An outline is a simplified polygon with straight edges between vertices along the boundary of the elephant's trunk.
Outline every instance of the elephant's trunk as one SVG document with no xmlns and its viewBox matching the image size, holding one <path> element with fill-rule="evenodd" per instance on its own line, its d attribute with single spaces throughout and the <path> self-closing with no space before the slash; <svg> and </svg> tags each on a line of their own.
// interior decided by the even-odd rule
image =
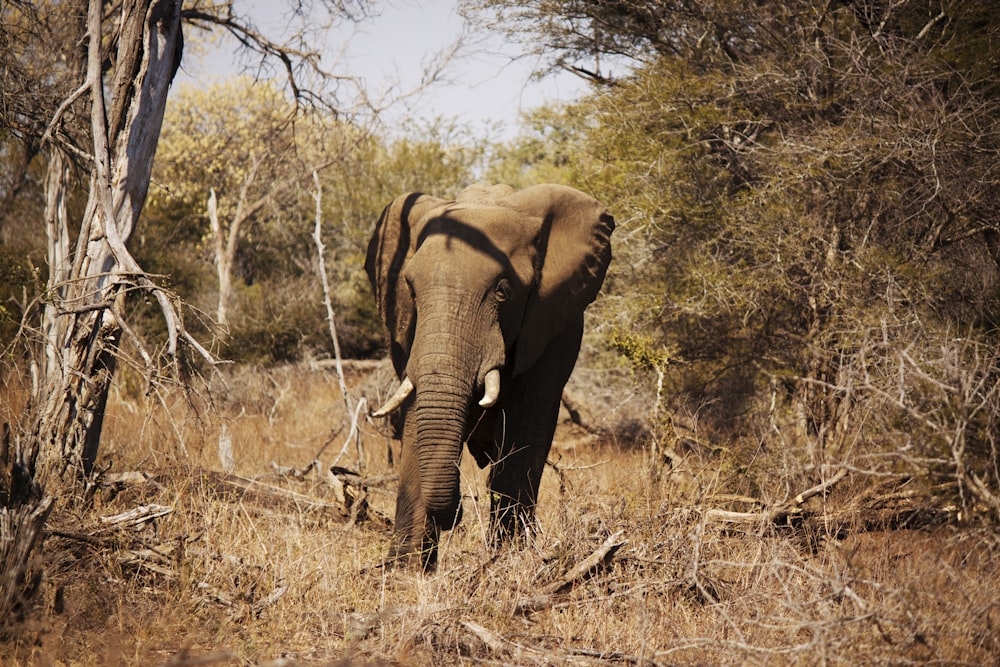
<svg viewBox="0 0 1000 667">
<path fill-rule="evenodd" d="M 457 521 L 460 501 L 459 464 L 471 390 L 468 382 L 449 374 L 432 373 L 419 376 L 415 382 L 416 396 L 411 416 L 414 422 L 416 453 L 420 474 L 420 486 L 427 516 L 440 529 L 450 529 Z"/>
<path fill-rule="evenodd" d="M 460 489 L 459 464 L 469 416 L 474 406 L 485 391 L 486 376 L 503 362 L 503 344 L 495 320 L 481 310 L 479 303 L 450 285 L 436 285 L 437 289 L 426 289 L 417 304 L 418 315 L 411 351 L 405 371 L 414 388 L 411 406 L 408 410 L 404 435 L 404 458 L 409 453 L 414 456 L 419 476 L 419 499 L 415 504 L 423 510 L 424 538 L 435 543 L 438 531 L 452 528 L 460 519 Z M 499 392 L 497 372 L 489 381 L 488 393 Z M 496 402 L 496 396 L 491 396 L 489 402 Z M 415 513 L 413 521 L 421 521 Z"/>
<path fill-rule="evenodd" d="M 421 494 L 428 519 L 439 529 L 449 529 L 456 523 L 460 504 L 459 465 L 467 420 L 478 384 L 482 353 L 469 333 L 462 328 L 469 324 L 456 317 L 456 310 L 440 306 L 449 302 L 443 298 L 425 307 L 417 324 L 412 352 L 406 372 L 414 386 L 414 402 L 407 419 L 413 421 L 411 433 L 416 442 L 409 443 L 415 452 L 419 468 Z"/>
</svg>

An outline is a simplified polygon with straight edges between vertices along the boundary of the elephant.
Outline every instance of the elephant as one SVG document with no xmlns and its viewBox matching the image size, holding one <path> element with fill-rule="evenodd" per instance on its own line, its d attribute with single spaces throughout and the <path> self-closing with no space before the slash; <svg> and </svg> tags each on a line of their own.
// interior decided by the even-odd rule
<svg viewBox="0 0 1000 667">
<path fill-rule="evenodd" d="M 389 562 L 421 566 L 426 572 L 436 568 L 440 531 L 453 529 L 461 519 L 459 461 L 465 444 L 481 469 L 490 466 L 490 536 L 495 546 L 531 533 L 535 525 L 534 511 L 542 475 L 557 423 L 562 391 L 576 363 L 584 327 L 584 311 L 600 291 L 611 257 L 611 237 L 615 218 L 593 197 L 569 186 L 543 184 L 516 191 L 508 185 L 471 185 L 451 201 L 415 192 L 395 198 L 382 212 L 369 243 L 365 265 L 378 309 L 388 331 L 391 361 L 401 385 L 373 416 L 384 417 L 398 411 L 402 418 L 400 477 Z"/>
</svg>

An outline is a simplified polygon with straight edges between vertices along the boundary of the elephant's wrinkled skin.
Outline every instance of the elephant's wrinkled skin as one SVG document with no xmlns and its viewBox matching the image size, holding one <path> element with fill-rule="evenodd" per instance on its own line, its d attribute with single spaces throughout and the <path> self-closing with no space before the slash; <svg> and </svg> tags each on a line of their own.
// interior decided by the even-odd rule
<svg viewBox="0 0 1000 667">
<path fill-rule="evenodd" d="M 490 465 L 491 531 L 497 543 L 531 529 L 541 475 L 556 426 L 561 394 L 578 355 L 583 328 L 583 312 L 600 290 L 611 255 L 610 240 L 614 219 L 593 197 L 563 185 L 539 185 L 517 192 L 507 186 L 472 186 L 451 202 L 414 192 L 397 198 L 384 209 L 368 248 L 366 266 L 376 301 L 389 332 L 393 365 L 402 382 L 401 391 L 376 414 L 380 416 L 398 407 L 403 410 L 402 459 L 391 559 L 420 562 L 426 570 L 435 567 L 439 532 L 454 527 L 460 519 L 459 461 L 464 441 L 481 468 Z"/>
</svg>

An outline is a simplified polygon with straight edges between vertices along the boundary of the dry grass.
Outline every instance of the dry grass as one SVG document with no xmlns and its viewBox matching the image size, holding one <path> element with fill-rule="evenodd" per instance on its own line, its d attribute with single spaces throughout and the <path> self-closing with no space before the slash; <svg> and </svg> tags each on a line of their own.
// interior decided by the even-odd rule
<svg viewBox="0 0 1000 667">
<path fill-rule="evenodd" d="M 380 567 L 389 533 L 379 522 L 349 523 L 320 507 L 232 491 L 203 470 L 222 470 L 217 442 L 223 424 L 232 434 L 234 472 L 298 492 L 318 501 L 333 501 L 333 490 L 314 474 L 279 476 L 274 467 L 304 469 L 345 421 L 344 406 L 332 374 L 297 368 L 233 373 L 214 406 L 167 396 L 171 418 L 155 398 L 138 396 L 125 377 L 114 397 L 106 427 L 104 459 L 112 473 L 140 471 L 155 475 L 150 482 L 103 488 L 90 504 L 64 498 L 54 514 L 45 548 L 47 582 L 33 614 L 0 651 L 16 664 L 141 665 L 522 664 L 724 665 L 871 664 L 996 664 L 1000 655 L 1000 538 L 986 529 L 945 525 L 932 529 L 834 533 L 815 522 L 793 528 L 710 523 L 704 510 L 726 489 L 711 461 L 692 457 L 655 476 L 645 452 L 562 425 L 540 497 L 541 534 L 530 546 L 491 552 L 485 545 L 484 475 L 467 456 L 463 462 L 464 522 L 443 541 L 440 570 L 431 576 Z M 620 548 L 565 590 L 539 599 L 547 584 L 563 577 L 616 532 Z M 367 427 L 362 466 L 368 476 L 391 474 L 388 439 Z M 107 526 L 100 519 L 151 504 L 173 511 L 129 528 Z M 369 491 L 373 509 L 391 515 L 392 486 Z M 340 449 L 346 429 L 322 453 L 327 465 Z M 366 375 L 351 376 L 352 391 L 373 390 Z M 341 464 L 358 467 L 351 447 Z"/>
</svg>

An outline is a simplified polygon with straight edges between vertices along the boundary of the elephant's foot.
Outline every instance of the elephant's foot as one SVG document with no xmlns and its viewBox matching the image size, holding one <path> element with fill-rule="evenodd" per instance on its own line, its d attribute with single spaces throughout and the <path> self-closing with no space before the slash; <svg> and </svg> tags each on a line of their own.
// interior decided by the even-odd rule
<svg viewBox="0 0 1000 667">
<path fill-rule="evenodd" d="M 436 536 L 426 536 L 422 539 L 405 536 L 394 536 L 385 564 L 387 568 L 399 567 L 410 569 L 419 568 L 425 572 L 432 572 L 436 569 L 438 554 L 438 541 Z"/>
<path fill-rule="evenodd" d="M 491 541 L 495 548 L 509 543 L 518 544 L 527 544 L 539 530 L 532 506 L 528 506 L 498 495 L 494 493 L 491 515 Z"/>
</svg>

